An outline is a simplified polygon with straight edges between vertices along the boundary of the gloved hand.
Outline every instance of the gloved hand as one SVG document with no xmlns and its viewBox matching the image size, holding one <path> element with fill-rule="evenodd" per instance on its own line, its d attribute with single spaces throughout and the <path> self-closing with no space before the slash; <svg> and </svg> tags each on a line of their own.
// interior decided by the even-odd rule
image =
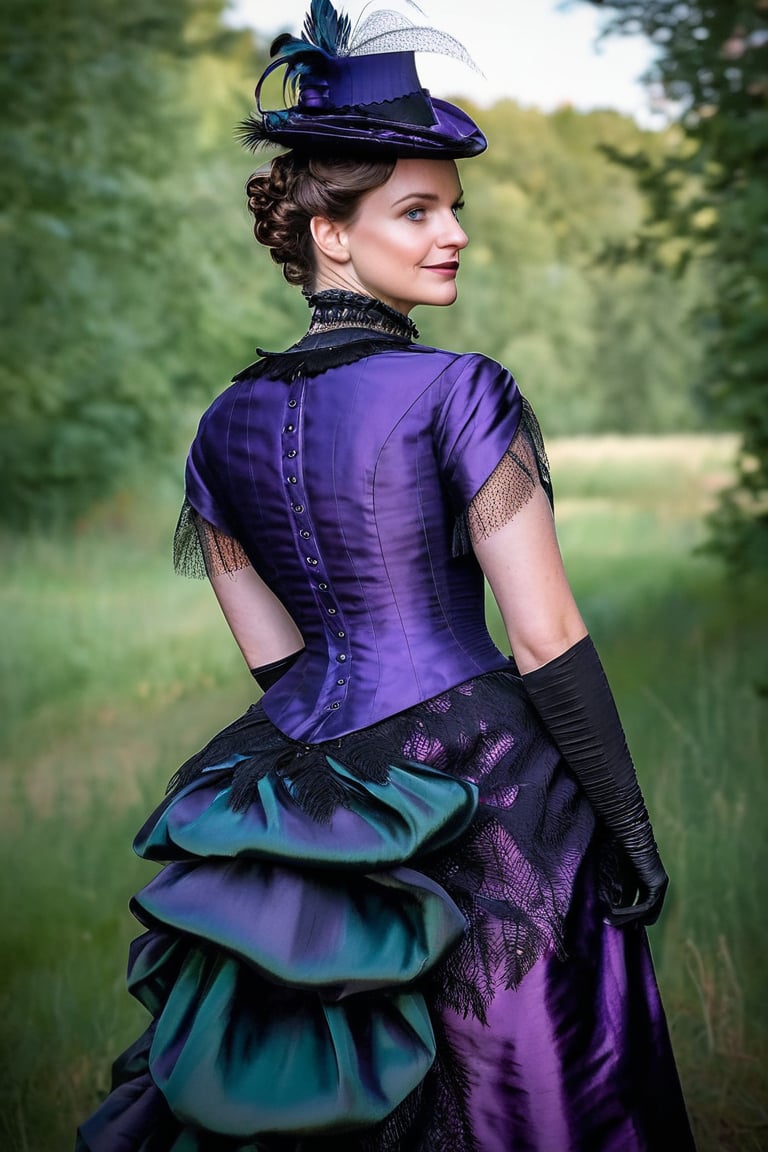
<svg viewBox="0 0 768 1152">
<path fill-rule="evenodd" d="M 636 922 L 648 926 L 656 922 L 662 909 L 669 879 L 657 852 L 655 862 L 645 866 L 641 863 L 639 869 L 625 856 L 616 879 L 615 888 L 611 893 L 608 910 L 605 919 L 618 928 Z"/>
<path fill-rule="evenodd" d="M 624 926 L 637 921 L 646 926 L 655 923 L 661 911 L 668 884 L 668 878 L 659 855 L 653 832 L 612 694 L 598 655 L 589 636 L 585 636 L 568 650 L 538 669 L 523 675 L 523 682 L 536 709 L 591 802 L 596 814 L 620 848 L 624 863 L 615 900 L 611 904 L 606 918 L 615 926 Z"/>
</svg>

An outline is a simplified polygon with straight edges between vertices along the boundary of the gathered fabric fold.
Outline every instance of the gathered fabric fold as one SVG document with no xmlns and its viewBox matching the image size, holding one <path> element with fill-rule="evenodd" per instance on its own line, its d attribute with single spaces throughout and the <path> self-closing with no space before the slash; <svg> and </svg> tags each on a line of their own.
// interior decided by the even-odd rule
<svg viewBox="0 0 768 1152">
<path fill-rule="evenodd" d="M 215 1133 L 232 1152 L 265 1152 L 283 1139 L 348 1138 L 394 1124 L 437 1062 L 436 1010 L 447 1009 L 482 1020 L 498 986 L 515 987 L 538 957 L 558 952 L 574 879 L 594 830 L 592 816 L 530 708 L 513 673 L 489 673 L 358 734 L 314 747 L 288 740 L 254 706 L 187 762 L 173 780 L 170 793 L 138 832 L 134 847 L 141 857 L 166 865 L 134 898 L 130 907 L 145 930 L 130 949 L 128 987 L 154 1018 L 146 1034 L 116 1062 L 112 1094 L 79 1131 L 80 1152 L 207 1152 Z"/>
</svg>

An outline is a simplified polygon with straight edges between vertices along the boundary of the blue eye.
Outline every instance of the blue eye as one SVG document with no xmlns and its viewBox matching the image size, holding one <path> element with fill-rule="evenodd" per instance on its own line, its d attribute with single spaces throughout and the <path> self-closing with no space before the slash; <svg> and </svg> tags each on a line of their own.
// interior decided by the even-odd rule
<svg viewBox="0 0 768 1152">
<path fill-rule="evenodd" d="M 418 221 L 422 220 L 425 214 L 425 209 L 421 208 L 412 208 L 406 212 L 406 218 L 412 221 Z"/>
</svg>

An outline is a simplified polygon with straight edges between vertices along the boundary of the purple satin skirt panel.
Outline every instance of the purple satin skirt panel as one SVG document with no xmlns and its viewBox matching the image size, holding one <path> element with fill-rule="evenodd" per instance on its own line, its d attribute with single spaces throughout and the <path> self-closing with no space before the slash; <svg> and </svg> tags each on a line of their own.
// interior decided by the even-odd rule
<svg viewBox="0 0 768 1152">
<path fill-rule="evenodd" d="M 538 961 L 515 990 L 498 989 L 487 1014 L 487 1026 L 449 1011 L 442 1013 L 445 1033 L 464 1086 L 466 1112 L 473 1140 L 465 1145 L 480 1152 L 680 1152 L 695 1151 L 644 929 L 616 929 L 603 922 L 588 860 L 577 885 L 567 927 L 567 959 L 550 954 Z M 426 1140 L 419 1150 L 432 1152 L 449 1147 L 447 1132 L 445 1142 Z M 453 1141 L 452 1152 L 466 1151 Z"/>
<path fill-rule="evenodd" d="M 551 951 L 535 963 L 516 989 L 497 988 L 482 1023 L 475 1014 L 444 1007 L 436 1014 L 439 1059 L 421 1087 L 390 1122 L 371 1134 L 265 1144 L 263 1152 L 669 1152 L 696 1152 L 644 928 L 617 929 L 603 922 L 593 859 L 590 854 L 577 877 L 565 932 L 566 959 Z"/>
</svg>

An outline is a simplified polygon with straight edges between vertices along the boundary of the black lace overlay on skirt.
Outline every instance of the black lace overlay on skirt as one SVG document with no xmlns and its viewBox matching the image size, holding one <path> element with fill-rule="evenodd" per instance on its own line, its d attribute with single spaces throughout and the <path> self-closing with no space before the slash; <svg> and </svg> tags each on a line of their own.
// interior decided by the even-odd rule
<svg viewBox="0 0 768 1152">
<path fill-rule="evenodd" d="M 230 768 L 230 805 L 243 811 L 256 798 L 259 781 L 270 772 L 280 778 L 295 803 L 312 819 L 327 823 L 337 808 L 346 804 L 355 784 L 335 773 L 329 756 L 362 781 L 386 783 L 390 766 L 416 761 L 476 783 L 479 793 L 479 806 L 469 831 L 447 847 L 420 857 L 414 865 L 446 890 L 469 922 L 464 938 L 435 972 L 432 991 L 436 1004 L 483 1019 L 497 986 L 516 987 L 533 964 L 548 951 L 562 952 L 562 927 L 569 903 L 573 876 L 591 838 L 594 825 L 592 811 L 531 706 L 518 675 L 507 671 L 485 674 L 366 729 L 320 744 L 308 745 L 289 739 L 272 725 L 259 702 L 221 732 L 179 769 L 168 786 L 171 796 L 206 771 L 235 757 L 243 757 Z"/>
</svg>

